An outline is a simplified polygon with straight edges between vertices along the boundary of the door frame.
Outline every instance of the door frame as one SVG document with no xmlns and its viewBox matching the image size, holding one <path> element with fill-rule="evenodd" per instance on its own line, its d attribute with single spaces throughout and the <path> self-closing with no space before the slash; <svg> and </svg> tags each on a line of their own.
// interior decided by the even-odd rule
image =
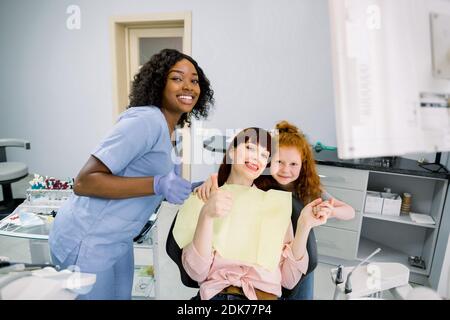
<svg viewBox="0 0 450 320">
<path fill-rule="evenodd" d="M 127 27 L 126 34 L 128 39 L 127 44 L 127 90 L 129 93 L 131 89 L 130 86 L 134 76 L 139 70 L 140 61 L 139 54 L 139 38 L 180 38 L 184 39 L 184 27 L 157 28 Z M 184 43 L 182 43 L 182 47 L 184 47 Z"/>
<path fill-rule="evenodd" d="M 175 13 L 161 13 L 125 16 L 115 16 L 110 18 L 111 51 L 112 55 L 113 99 L 114 106 L 113 109 L 113 119 L 115 120 L 120 113 L 124 111 L 128 103 L 128 94 L 126 94 L 128 85 L 126 82 L 128 61 L 127 58 L 128 34 L 127 29 L 134 27 L 144 28 L 163 29 L 177 27 L 181 27 L 184 29 L 183 40 L 183 53 L 192 56 L 192 51 L 191 37 L 192 29 L 192 17 L 191 12 L 177 12 Z"/>
<path fill-rule="evenodd" d="M 109 19 L 110 28 L 111 56 L 112 67 L 113 101 L 112 120 L 115 122 L 119 114 L 125 110 L 128 103 L 128 89 L 129 85 L 128 80 L 129 57 L 128 50 L 128 30 L 131 28 L 150 28 L 152 29 L 183 28 L 183 53 L 192 56 L 192 15 L 190 11 L 182 11 L 184 12 L 162 13 L 156 13 L 122 16 L 114 16 Z M 182 175 L 185 179 L 190 180 L 191 174 L 191 170 L 190 166 L 191 160 L 191 147 L 190 128 L 186 126 L 182 130 L 183 139 L 182 140 L 183 157 Z"/>
</svg>

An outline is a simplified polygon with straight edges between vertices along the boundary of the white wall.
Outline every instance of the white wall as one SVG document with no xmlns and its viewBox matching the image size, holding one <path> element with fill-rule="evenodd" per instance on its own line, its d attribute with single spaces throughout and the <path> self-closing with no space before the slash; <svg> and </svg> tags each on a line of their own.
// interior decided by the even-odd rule
<svg viewBox="0 0 450 320">
<path fill-rule="evenodd" d="M 52 0 L 1 0 L 0 5 L 0 109 L 0 137 L 14 137 L 30 139 L 32 148 L 29 152 L 21 149 L 7 151 L 9 159 L 27 162 L 31 172 L 62 177 L 75 176 L 88 157 L 89 153 L 113 124 L 112 79 L 108 18 L 114 15 L 183 11 L 192 11 L 192 53 L 211 80 L 217 102 L 215 112 L 203 126 L 225 129 L 252 126 L 272 127 L 278 120 L 289 119 L 303 128 L 313 142 L 318 140 L 335 146 L 335 134 L 329 41 L 327 0 L 280 1 L 262 0 L 226 0 L 178 0 L 174 1 L 154 0 L 74 0 L 70 1 Z M 81 7 L 81 30 L 69 31 L 66 27 L 66 9 L 71 3 Z M 202 178 L 202 169 L 193 168 L 193 178 Z"/>
<path fill-rule="evenodd" d="M 209 76 L 216 94 L 216 107 L 209 120 L 202 123 L 202 127 L 216 127 L 222 130 L 255 126 L 270 128 L 279 120 L 288 119 L 301 127 L 313 143 L 319 141 L 329 145 L 336 145 L 334 108 L 331 72 L 330 41 L 327 0 L 280 1 L 262 0 L 151 0 L 75 0 L 71 1 L 53 0 L 30 1 L 26 0 L 1 0 L 0 8 L 0 137 L 14 137 L 30 139 L 32 150 L 8 149 L 8 159 L 27 162 L 31 172 L 60 177 L 75 176 L 86 160 L 90 152 L 113 124 L 112 79 L 108 20 L 110 16 L 159 12 L 192 11 L 192 54 Z M 81 30 L 70 31 L 66 28 L 67 8 L 71 3 L 81 7 Z M 208 165 L 193 165 L 192 180 L 204 179 L 215 167 Z M 415 160 L 424 157 L 433 162 L 435 155 L 407 155 Z"/>
</svg>

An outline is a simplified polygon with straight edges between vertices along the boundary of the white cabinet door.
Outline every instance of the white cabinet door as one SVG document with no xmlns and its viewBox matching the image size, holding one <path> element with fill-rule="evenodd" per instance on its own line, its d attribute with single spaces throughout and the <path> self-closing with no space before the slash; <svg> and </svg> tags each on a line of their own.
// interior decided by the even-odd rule
<svg viewBox="0 0 450 320">
<path fill-rule="evenodd" d="M 352 260 L 356 259 L 356 256 L 358 244 L 358 232 L 346 230 L 330 227 L 325 226 L 321 226 L 314 229 L 318 247 L 318 251 L 319 255 L 324 255 L 348 260 Z"/>
</svg>

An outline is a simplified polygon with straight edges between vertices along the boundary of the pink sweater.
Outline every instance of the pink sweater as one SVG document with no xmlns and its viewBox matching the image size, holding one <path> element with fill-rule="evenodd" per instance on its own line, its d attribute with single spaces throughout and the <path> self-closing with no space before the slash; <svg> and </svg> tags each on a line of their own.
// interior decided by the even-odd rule
<svg viewBox="0 0 450 320">
<path fill-rule="evenodd" d="M 185 269 L 189 276 L 200 284 L 200 295 L 202 300 L 206 300 L 210 299 L 227 287 L 232 286 L 242 287 L 244 294 L 251 300 L 257 300 L 255 288 L 270 293 L 274 294 L 279 297 L 281 296 L 281 286 L 291 290 L 298 282 L 303 274 L 307 271 L 309 259 L 307 251 L 300 260 L 295 260 L 292 252 L 291 245 L 294 238 L 291 224 L 286 233 L 285 239 L 280 258 L 279 268 L 272 272 L 257 265 L 247 264 L 243 262 L 226 259 L 220 256 L 217 251 L 214 251 L 209 258 L 205 258 L 200 255 L 192 242 L 183 249 L 182 260 Z"/>
</svg>

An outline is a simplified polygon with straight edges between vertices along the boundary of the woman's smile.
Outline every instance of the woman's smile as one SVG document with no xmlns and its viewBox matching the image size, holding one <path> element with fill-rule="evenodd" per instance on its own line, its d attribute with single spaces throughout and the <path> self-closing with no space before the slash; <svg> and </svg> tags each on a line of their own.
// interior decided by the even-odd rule
<svg viewBox="0 0 450 320">
<path fill-rule="evenodd" d="M 246 161 L 245 164 L 246 167 L 250 170 L 254 172 L 258 172 L 259 170 L 259 166 L 257 164 L 249 162 L 250 161 Z"/>
<path fill-rule="evenodd" d="M 179 94 L 181 95 L 177 95 L 177 99 L 183 104 L 190 105 L 192 105 L 195 99 L 195 96 L 191 94 Z"/>
</svg>

